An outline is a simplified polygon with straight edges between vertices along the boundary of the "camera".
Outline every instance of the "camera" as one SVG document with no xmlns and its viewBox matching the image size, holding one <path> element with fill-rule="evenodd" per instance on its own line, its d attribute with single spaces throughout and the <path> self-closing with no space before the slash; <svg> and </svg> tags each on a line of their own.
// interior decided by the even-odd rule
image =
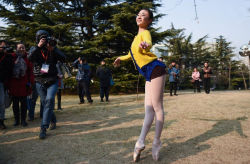
<svg viewBox="0 0 250 164">
<path fill-rule="evenodd" d="M 13 48 L 8 46 L 3 46 L 5 47 L 0 47 L 1 48 L 2 48 L 4 52 L 8 53 L 12 53 L 13 52 Z"/>
<path fill-rule="evenodd" d="M 40 40 L 43 39 L 47 40 L 46 41 L 46 45 L 48 43 L 50 46 L 55 47 L 57 43 L 56 39 L 54 37 L 50 37 L 46 35 L 41 35 L 40 38 Z"/>
<path fill-rule="evenodd" d="M 53 47 L 55 47 L 57 44 L 57 42 L 55 38 L 53 37 L 48 37 L 47 40 L 48 44 Z"/>
</svg>

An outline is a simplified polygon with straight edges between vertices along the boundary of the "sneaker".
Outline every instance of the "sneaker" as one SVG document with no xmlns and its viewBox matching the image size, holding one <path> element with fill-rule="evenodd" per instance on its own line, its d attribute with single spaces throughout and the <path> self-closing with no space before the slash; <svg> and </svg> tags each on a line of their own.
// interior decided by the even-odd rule
<svg viewBox="0 0 250 164">
<path fill-rule="evenodd" d="M 82 101 L 77 104 L 84 104 L 84 101 Z"/>
<path fill-rule="evenodd" d="M 88 101 L 88 103 L 92 104 L 93 102 L 92 98 L 91 100 Z"/>
<path fill-rule="evenodd" d="M 51 122 L 50 125 L 49 129 L 52 130 L 56 129 L 56 123 Z"/>
<path fill-rule="evenodd" d="M 56 109 L 62 111 L 62 108 L 61 108 Z"/>
<path fill-rule="evenodd" d="M 103 98 L 102 100 L 101 98 L 100 102 L 104 102 Z"/>
<path fill-rule="evenodd" d="M 46 128 L 41 128 L 39 136 L 39 139 L 45 139 L 46 137 Z"/>
</svg>

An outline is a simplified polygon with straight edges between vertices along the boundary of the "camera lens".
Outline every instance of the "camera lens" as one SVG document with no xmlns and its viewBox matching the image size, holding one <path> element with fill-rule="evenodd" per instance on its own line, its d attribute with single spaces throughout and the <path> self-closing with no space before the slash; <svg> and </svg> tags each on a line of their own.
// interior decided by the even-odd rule
<svg viewBox="0 0 250 164">
<path fill-rule="evenodd" d="M 57 42 L 55 38 L 51 37 L 47 39 L 49 40 L 48 41 L 49 45 L 53 47 L 56 46 Z"/>
</svg>

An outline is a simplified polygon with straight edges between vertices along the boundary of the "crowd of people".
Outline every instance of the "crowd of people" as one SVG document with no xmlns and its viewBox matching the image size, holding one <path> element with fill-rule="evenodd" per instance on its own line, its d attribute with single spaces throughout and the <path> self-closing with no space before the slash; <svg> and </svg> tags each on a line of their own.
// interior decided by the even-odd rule
<svg viewBox="0 0 250 164">
<path fill-rule="evenodd" d="M 191 76 L 191 82 L 193 86 L 194 92 L 195 93 L 201 93 L 201 85 L 203 85 L 204 90 L 206 94 L 209 94 L 210 92 L 210 84 L 212 72 L 212 70 L 209 66 L 208 62 L 205 62 L 203 67 L 201 73 L 199 72 L 197 67 L 194 67 Z M 167 69 L 167 70 L 169 77 L 169 82 L 170 96 L 173 96 L 173 89 L 174 91 L 174 95 L 177 96 L 178 96 L 177 92 L 178 84 L 180 76 L 180 70 L 178 64 L 174 61 L 173 60 Z M 163 58 L 159 56 L 158 60 L 162 62 L 164 62 Z"/>
<path fill-rule="evenodd" d="M 28 125 L 26 121 L 27 114 L 29 122 L 34 120 L 35 106 L 39 95 L 40 98 L 40 113 L 41 121 L 39 139 L 45 139 L 47 134 L 47 129 L 51 130 L 55 129 L 57 120 L 54 111 L 56 94 L 58 102 L 57 110 L 62 110 L 61 103 L 61 91 L 63 88 L 63 74 L 60 69 L 61 65 L 65 62 L 66 58 L 62 51 L 57 48 L 57 43 L 56 39 L 51 37 L 47 31 L 43 30 L 39 30 L 36 34 L 36 46 L 31 47 L 28 53 L 23 43 L 17 43 L 15 52 L 9 52 L 9 47 L 5 41 L 0 41 L 0 129 L 6 129 L 4 122 L 5 118 L 5 96 L 7 92 L 12 98 L 13 105 L 12 105 L 15 122 L 14 126 L 22 125 L 24 127 Z M 130 49 L 128 55 L 118 57 L 114 62 L 115 67 L 120 66 L 120 62 L 126 60 L 130 59 L 135 63 L 137 70 L 146 78 L 145 91 L 145 116 L 144 121 L 139 138 L 135 144 L 133 158 L 135 162 L 139 161 L 141 152 L 145 149 L 145 140 L 146 136 L 149 131 L 154 119 L 156 119 L 155 134 L 152 146 L 152 155 L 154 160 L 159 160 L 159 152 L 162 144 L 160 139 L 164 122 L 163 96 L 164 92 L 166 77 L 168 73 L 169 77 L 170 91 L 170 96 L 177 96 L 177 90 L 180 73 L 180 69 L 174 60 L 167 69 L 162 57 L 157 60 L 157 56 L 149 51 L 152 45 L 151 34 L 147 29 L 153 19 L 153 13 L 147 9 L 142 9 L 138 14 L 136 18 L 136 22 L 138 26 L 138 33 L 134 39 Z M 79 104 L 85 103 L 85 95 L 89 104 L 93 103 L 90 90 L 90 82 L 92 77 L 91 70 L 86 58 L 80 57 L 73 62 L 73 67 L 77 69 L 77 74 L 76 76 L 79 99 Z M 109 92 L 112 80 L 112 73 L 103 59 L 96 71 L 96 75 L 100 82 L 100 102 L 109 101 Z M 192 81 L 194 88 L 194 92 L 200 92 L 200 83 L 203 81 L 205 91 L 208 95 L 210 91 L 210 80 L 212 72 L 206 61 L 201 74 L 196 67 L 192 73 Z"/>
<path fill-rule="evenodd" d="M 22 125 L 24 127 L 28 125 L 27 121 L 34 121 L 36 102 L 39 96 L 40 98 L 40 109 L 41 127 L 39 137 L 41 139 L 45 139 L 48 127 L 51 131 L 56 128 L 56 116 L 54 112 L 55 104 L 55 98 L 57 95 L 57 110 L 62 110 L 61 101 L 61 93 L 64 86 L 63 81 L 63 77 L 64 77 L 62 68 L 66 58 L 62 51 L 57 48 L 57 42 L 55 38 L 51 37 L 49 33 L 45 30 L 39 30 L 36 34 L 36 46 L 31 47 L 27 52 L 24 43 L 17 43 L 15 51 L 9 47 L 6 41 L 2 40 L 0 42 L 0 70 L 1 68 L 0 77 L 0 129 L 5 129 L 6 127 L 4 123 L 5 117 L 5 108 L 11 104 L 6 105 L 6 101 L 11 98 L 14 120 L 14 126 Z M 84 57 L 80 57 L 71 64 L 78 70 L 76 77 L 79 98 L 80 100 L 79 104 L 84 104 L 84 97 L 85 95 L 89 104 L 93 102 L 90 91 L 91 71 L 89 65 Z M 100 98 L 101 102 L 104 102 L 104 96 L 107 103 L 109 100 L 110 81 L 112 77 L 111 71 L 106 65 L 104 60 L 102 60 L 99 68 L 97 69 L 96 74 L 100 81 Z"/>
</svg>

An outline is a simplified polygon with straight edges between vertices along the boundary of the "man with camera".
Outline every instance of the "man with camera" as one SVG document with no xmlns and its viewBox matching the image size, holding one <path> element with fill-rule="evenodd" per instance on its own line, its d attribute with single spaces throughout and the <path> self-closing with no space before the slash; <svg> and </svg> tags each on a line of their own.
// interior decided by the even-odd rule
<svg viewBox="0 0 250 164">
<path fill-rule="evenodd" d="M 84 104 L 84 97 L 86 94 L 87 99 L 90 104 L 94 103 L 93 102 L 89 88 L 90 88 L 91 74 L 90 66 L 88 64 L 86 58 L 82 57 L 80 57 L 74 61 L 73 64 L 74 68 L 78 69 L 77 76 L 76 74 L 76 79 L 78 83 L 78 92 L 80 101 L 79 104 Z"/>
<path fill-rule="evenodd" d="M 4 81 L 5 83 L 7 79 L 11 77 L 13 66 L 12 57 L 10 53 L 7 52 L 11 49 L 7 46 L 7 45 L 5 41 L 1 40 L 3 41 L 0 41 L 0 129 L 6 129 L 6 127 L 4 123 L 5 113 L 5 90 Z"/>
<path fill-rule="evenodd" d="M 65 58 L 64 54 L 56 47 L 56 40 L 50 37 L 48 32 L 44 30 L 39 30 L 36 34 L 36 40 L 37 46 L 31 47 L 28 57 L 31 62 L 32 62 L 34 67 L 33 70 L 35 76 L 36 88 L 41 100 L 41 104 L 43 107 L 41 127 L 39 138 L 43 140 L 46 136 L 46 129 L 48 129 L 51 122 L 50 128 L 51 130 L 56 128 L 56 117 L 53 111 L 55 102 L 55 96 L 57 92 L 58 86 L 58 78 L 57 74 L 58 74 L 57 70 L 56 65 L 58 61 L 64 62 Z"/>
</svg>

